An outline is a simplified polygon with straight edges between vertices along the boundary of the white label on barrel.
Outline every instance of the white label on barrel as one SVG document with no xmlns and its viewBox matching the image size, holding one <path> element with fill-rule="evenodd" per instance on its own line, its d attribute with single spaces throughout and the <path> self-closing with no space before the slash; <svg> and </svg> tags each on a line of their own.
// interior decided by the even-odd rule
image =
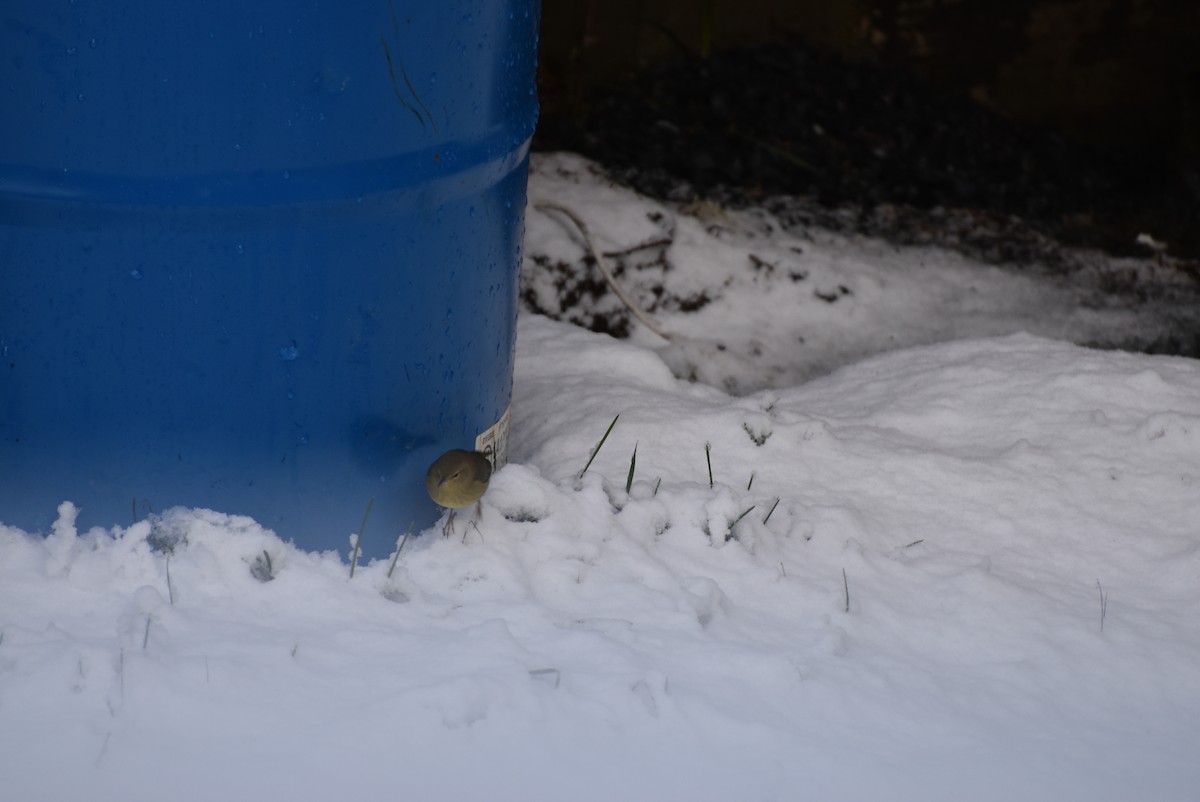
<svg viewBox="0 0 1200 802">
<path fill-rule="evenodd" d="M 495 424 L 477 436 L 474 450 L 487 454 L 493 466 L 493 470 L 497 470 L 507 464 L 507 448 L 511 409 L 511 403 Z"/>
</svg>

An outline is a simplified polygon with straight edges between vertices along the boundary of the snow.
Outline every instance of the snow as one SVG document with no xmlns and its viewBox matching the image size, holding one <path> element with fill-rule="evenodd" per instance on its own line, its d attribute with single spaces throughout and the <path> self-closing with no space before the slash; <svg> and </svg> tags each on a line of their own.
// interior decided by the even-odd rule
<svg viewBox="0 0 1200 802">
<path fill-rule="evenodd" d="M 788 230 L 764 210 L 719 210 L 702 201 L 674 210 L 605 181 L 594 164 L 571 154 L 538 157 L 530 187 L 531 202 L 550 201 L 570 207 L 587 222 L 603 252 L 632 252 L 620 261 L 622 285 L 679 341 L 666 349 L 657 337 L 635 328 L 635 342 L 657 349 L 678 375 L 695 378 L 737 394 L 796 384 L 872 354 L 913 345 L 1022 332 L 1084 344 L 1167 341 L 1195 329 L 1194 300 L 1133 302 L 1128 295 L 1114 299 L 1098 286 L 1121 282 L 1116 275 L 1137 273 L 1145 284 L 1169 288 L 1180 280 L 1149 260 L 1111 259 L 1106 272 L 1083 282 L 1044 270 L 1009 270 L 974 262 L 958 254 L 933 248 L 901 247 L 810 227 Z M 522 288 L 527 307 L 587 325 L 596 315 L 627 317 L 611 292 L 593 300 L 586 280 L 598 281 L 595 270 L 583 264 L 583 242 L 555 216 L 534 210 L 527 215 L 526 255 L 538 269 L 526 269 Z M 694 311 L 683 311 L 706 298 L 709 302 Z"/>
<path fill-rule="evenodd" d="M 494 477 L 476 526 L 413 535 L 398 557 L 349 570 L 339 555 L 303 553 L 247 518 L 179 507 L 124 529 L 77 531 L 74 505 L 64 501 L 51 533 L 31 534 L 0 525 L 0 785 L 7 800 L 156 800 L 390 798 L 532 800 L 1193 800 L 1200 785 L 1200 522 L 1200 364 L 1192 360 L 1097 351 L 1017 330 L 1074 338 L 1123 320 L 1120 311 L 1072 307 L 1068 290 L 940 253 L 783 229 L 762 212 L 726 213 L 717 227 L 608 185 L 580 160 L 564 156 L 539 161 L 530 194 L 574 208 L 614 251 L 654 235 L 647 211 L 675 219 L 665 296 L 708 290 L 713 300 L 697 312 L 653 310 L 676 343 L 638 329 L 624 342 L 525 311 L 519 323 L 510 463 Z M 581 243 L 558 219 L 530 210 L 527 254 L 580 260 Z M 553 305 L 552 281 L 527 264 L 526 286 Z M 748 267 L 748 252 L 777 265 L 773 282 Z M 632 267 L 622 276 L 636 296 L 654 297 Z M 812 293 L 841 285 L 853 292 L 830 304 Z M 611 435 L 581 478 L 591 450 L 618 413 Z M 637 472 L 625 491 L 634 446 Z"/>
</svg>

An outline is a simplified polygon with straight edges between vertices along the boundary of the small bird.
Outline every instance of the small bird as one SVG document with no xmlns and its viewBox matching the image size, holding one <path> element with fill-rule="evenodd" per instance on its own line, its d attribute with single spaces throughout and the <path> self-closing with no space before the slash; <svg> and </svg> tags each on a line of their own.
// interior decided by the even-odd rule
<svg viewBox="0 0 1200 802">
<path fill-rule="evenodd" d="M 452 532 L 455 510 L 479 503 L 477 514 L 481 514 L 481 499 L 488 487 L 492 471 L 492 465 L 487 455 L 480 452 L 452 449 L 441 455 L 429 468 L 425 478 L 425 486 L 432 500 L 440 506 L 450 510 L 450 514 L 443 532 L 447 536 Z"/>
</svg>

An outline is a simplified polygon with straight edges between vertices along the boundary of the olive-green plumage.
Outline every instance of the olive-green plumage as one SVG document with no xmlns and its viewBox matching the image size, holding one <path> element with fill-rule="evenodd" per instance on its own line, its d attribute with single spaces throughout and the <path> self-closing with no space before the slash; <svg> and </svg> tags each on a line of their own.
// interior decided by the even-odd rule
<svg viewBox="0 0 1200 802">
<path fill-rule="evenodd" d="M 463 508 L 479 501 L 487 489 L 492 471 L 492 466 L 487 456 L 483 453 L 458 449 L 453 449 L 444 453 L 430 466 L 425 479 L 425 486 L 432 499 L 440 506 L 451 509 Z"/>
</svg>

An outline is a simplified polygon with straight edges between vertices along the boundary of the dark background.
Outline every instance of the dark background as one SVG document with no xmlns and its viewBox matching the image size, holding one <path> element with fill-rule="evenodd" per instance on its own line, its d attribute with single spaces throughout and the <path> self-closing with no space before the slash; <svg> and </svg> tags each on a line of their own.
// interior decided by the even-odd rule
<svg viewBox="0 0 1200 802">
<path fill-rule="evenodd" d="M 648 195 L 713 194 L 730 203 L 783 194 L 811 195 L 826 206 L 852 206 L 868 217 L 876 210 L 967 209 L 1027 223 L 1042 236 L 1123 255 L 1151 255 L 1134 241 L 1142 232 L 1168 244 L 1167 255 L 1188 261 L 1200 252 L 1200 1 L 1180 0 L 544 0 L 539 75 L 544 114 L 534 148 L 575 150 L 596 159 Z"/>
</svg>

